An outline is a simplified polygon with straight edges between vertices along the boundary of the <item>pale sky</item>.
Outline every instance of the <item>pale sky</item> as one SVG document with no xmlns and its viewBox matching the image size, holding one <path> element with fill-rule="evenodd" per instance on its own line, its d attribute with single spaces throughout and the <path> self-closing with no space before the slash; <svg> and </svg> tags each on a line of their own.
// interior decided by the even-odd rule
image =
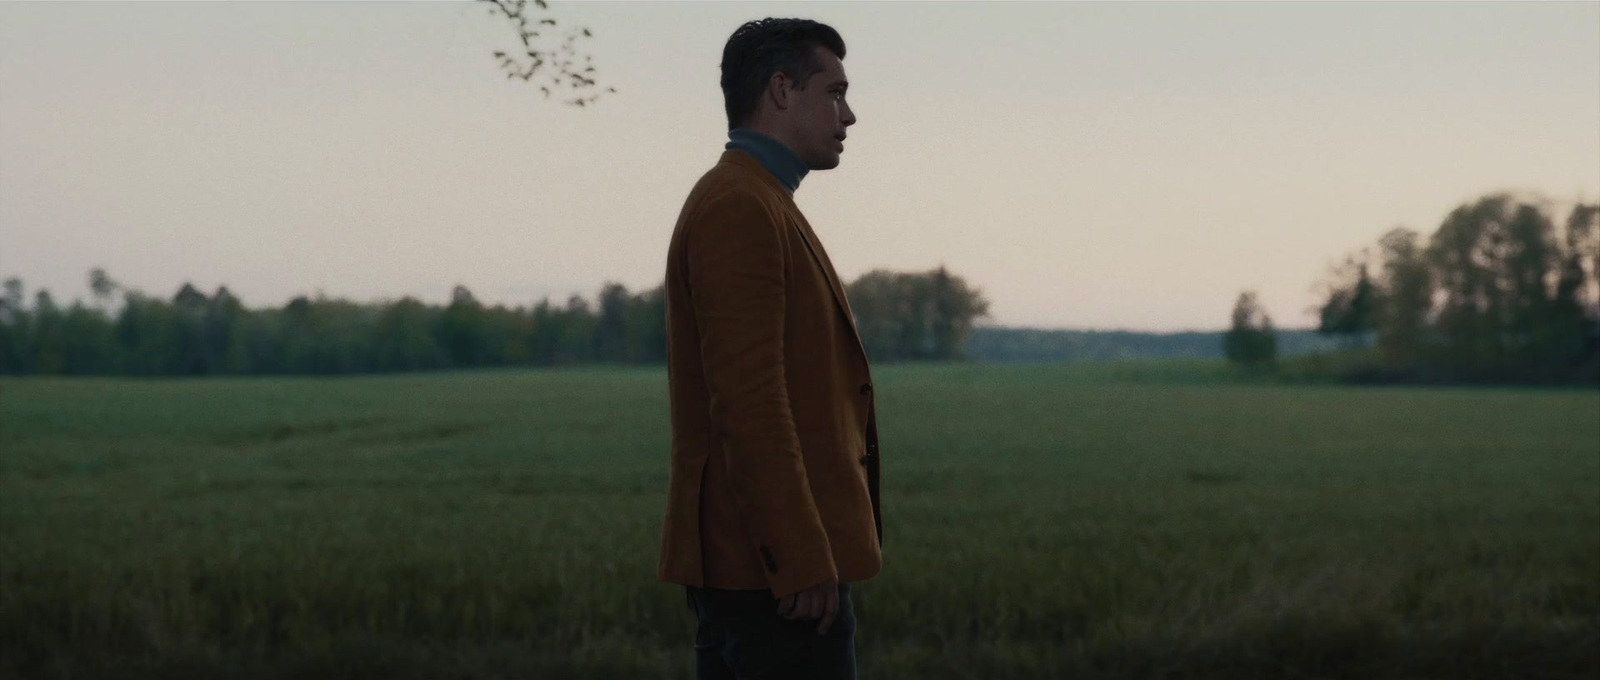
<svg viewBox="0 0 1600 680">
<path fill-rule="evenodd" d="M 742 21 L 772 15 L 829 22 L 844 35 L 854 125 L 839 169 L 809 174 L 795 196 L 846 281 L 872 269 L 924 270 L 944 263 L 991 298 L 992 323 L 1036 327 L 1159 330 L 1223 328 L 1239 291 L 1256 289 L 1279 326 L 1310 326 L 1314 284 L 1330 263 L 1401 224 L 1430 234 L 1450 208 L 1494 190 L 1535 191 L 1562 202 L 1600 199 L 1600 3 L 1269 3 L 553 2 L 548 16 L 585 27 L 601 84 L 619 88 L 587 111 L 545 101 L 533 85 L 506 80 L 490 53 L 516 42 L 507 25 L 476 4 L 436 2 L 0 3 L 0 277 L 16 276 L 65 300 L 87 295 L 87 270 L 99 265 L 130 287 L 168 297 L 186 280 L 209 292 L 224 283 L 250 306 L 275 305 L 310 292 L 367 301 L 411 296 L 442 302 L 459 282 L 488 302 L 515 304 L 593 294 L 609 279 L 639 290 L 661 282 L 669 234 L 689 187 L 719 156 L 727 134 L 717 73 L 723 43 Z"/>
</svg>

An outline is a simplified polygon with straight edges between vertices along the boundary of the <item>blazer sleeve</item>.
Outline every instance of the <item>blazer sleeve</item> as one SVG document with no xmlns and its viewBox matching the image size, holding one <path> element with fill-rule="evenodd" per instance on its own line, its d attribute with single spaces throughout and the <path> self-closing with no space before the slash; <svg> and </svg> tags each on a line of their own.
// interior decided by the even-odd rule
<svg viewBox="0 0 1600 680">
<path fill-rule="evenodd" d="M 710 420 L 721 437 L 734 497 L 742 513 L 752 542 L 757 546 L 773 595 L 780 598 L 837 576 L 829 542 L 811 493 L 787 391 L 783 346 L 787 279 L 783 226 L 755 195 L 734 191 L 710 199 L 694 226 L 686 251 L 691 304 L 700 337 L 700 351 L 710 398 Z"/>
</svg>

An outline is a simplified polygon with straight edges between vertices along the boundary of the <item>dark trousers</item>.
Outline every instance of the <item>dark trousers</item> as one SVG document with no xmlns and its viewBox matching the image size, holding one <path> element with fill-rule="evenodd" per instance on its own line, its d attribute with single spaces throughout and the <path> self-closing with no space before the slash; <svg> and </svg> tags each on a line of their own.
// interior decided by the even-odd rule
<svg viewBox="0 0 1600 680">
<path fill-rule="evenodd" d="M 727 590 L 687 587 L 689 606 L 697 618 L 695 641 L 697 679 L 702 680 L 850 680 L 856 679 L 854 637 L 856 624 L 848 582 L 839 587 L 839 610 L 827 634 L 817 635 L 818 620 L 787 620 L 777 613 L 778 601 L 769 590 Z"/>
</svg>

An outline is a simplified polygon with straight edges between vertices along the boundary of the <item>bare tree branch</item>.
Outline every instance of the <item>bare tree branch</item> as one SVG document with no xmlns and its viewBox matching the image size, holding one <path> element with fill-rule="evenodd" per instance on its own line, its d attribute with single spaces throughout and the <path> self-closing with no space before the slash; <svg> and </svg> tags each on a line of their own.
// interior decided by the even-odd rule
<svg viewBox="0 0 1600 680">
<path fill-rule="evenodd" d="M 492 53 L 510 79 L 519 79 L 530 83 L 537 74 L 545 83 L 538 86 L 547 99 L 556 90 L 565 88 L 575 93 L 574 97 L 565 101 L 566 105 L 583 107 L 597 100 L 602 93 L 616 93 L 615 87 L 598 88 L 591 55 L 585 53 L 580 56 L 575 44 L 578 39 L 593 37 L 589 28 L 577 27 L 563 32 L 557 29 L 557 20 L 549 17 L 536 18 L 529 13 L 533 10 L 548 10 L 546 0 L 529 0 L 478 0 L 490 4 L 490 13 L 511 22 L 523 48 L 515 54 L 503 50 Z M 554 49 L 540 46 L 541 41 L 558 40 L 560 45 Z"/>
</svg>

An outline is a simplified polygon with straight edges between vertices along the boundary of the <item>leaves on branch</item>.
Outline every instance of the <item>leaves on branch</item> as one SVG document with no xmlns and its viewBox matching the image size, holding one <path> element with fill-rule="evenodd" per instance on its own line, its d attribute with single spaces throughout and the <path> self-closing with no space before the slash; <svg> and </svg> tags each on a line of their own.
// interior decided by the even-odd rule
<svg viewBox="0 0 1600 680">
<path fill-rule="evenodd" d="M 602 93 L 616 93 L 615 87 L 597 88 L 597 81 L 588 75 L 596 72 L 589 54 L 579 54 L 576 45 L 577 39 L 594 37 L 590 29 L 578 27 L 561 34 L 558 45 L 553 48 L 535 44 L 543 37 L 537 26 L 557 27 L 557 20 L 549 17 L 538 18 L 530 16 L 530 0 L 478 0 L 490 4 L 490 13 L 512 23 L 523 46 L 526 57 L 510 55 L 502 49 L 492 53 L 509 78 L 532 82 L 537 75 L 549 83 L 538 87 L 546 99 L 558 89 L 566 88 L 576 95 L 563 103 L 573 106 L 584 107 L 598 99 Z M 532 0 L 531 5 L 538 10 L 549 9 L 545 0 Z"/>
</svg>

